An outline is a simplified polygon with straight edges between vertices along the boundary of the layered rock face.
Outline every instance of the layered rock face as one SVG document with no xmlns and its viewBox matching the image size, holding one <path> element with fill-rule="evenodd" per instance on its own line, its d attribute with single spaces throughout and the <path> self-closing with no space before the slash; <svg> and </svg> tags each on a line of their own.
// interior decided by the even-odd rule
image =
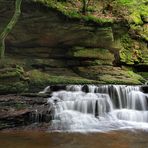
<svg viewBox="0 0 148 148">
<path fill-rule="evenodd" d="M 47 98 L 41 97 L 28 97 L 13 95 L 1 95 L 0 98 L 0 130 L 7 128 L 13 128 L 21 126 L 26 126 L 32 123 L 38 122 L 37 123 L 43 122 L 45 123 L 50 121 L 52 117 L 50 107 L 47 103 Z"/>
<path fill-rule="evenodd" d="M 132 69 L 131 70 L 123 65 L 141 68 L 140 71 L 144 71 L 147 67 L 147 48 L 145 43 L 136 41 L 131 43 L 128 39 L 127 35 L 128 31 L 128 27 L 124 26 L 124 24 L 108 24 L 103 26 L 98 24 L 89 23 L 82 20 L 74 20 L 68 18 L 61 13 L 37 3 L 24 1 L 22 5 L 22 14 L 17 24 L 6 40 L 6 57 L 11 61 L 3 65 L 3 71 L 8 70 L 4 69 L 8 66 L 12 67 L 12 65 L 19 65 L 24 68 L 26 74 L 27 80 L 23 80 L 23 84 L 27 87 L 27 91 L 35 86 L 36 88 L 41 88 L 50 83 L 94 83 L 135 84 L 140 84 L 145 81 L 142 77 L 134 73 Z M 8 1 L 0 0 L 0 32 L 9 21 L 14 11 L 14 1 Z M 129 57 L 125 54 L 129 52 Z M 5 76 L 5 80 L 9 77 Z M 1 77 L 0 82 L 2 83 Z"/>
</svg>

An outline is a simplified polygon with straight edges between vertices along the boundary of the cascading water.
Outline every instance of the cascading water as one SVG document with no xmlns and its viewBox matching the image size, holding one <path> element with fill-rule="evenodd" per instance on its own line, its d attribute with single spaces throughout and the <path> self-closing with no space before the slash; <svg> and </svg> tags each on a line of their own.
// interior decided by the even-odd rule
<svg viewBox="0 0 148 148">
<path fill-rule="evenodd" d="M 52 104 L 53 108 L 53 113 L 54 115 L 50 129 L 50 130 L 61 131 L 103 131 L 127 129 L 131 128 L 132 129 L 143 129 L 148 130 L 148 94 L 142 92 L 140 86 L 136 86 L 114 85 L 99 85 L 101 86 L 89 85 L 85 86 L 81 85 L 68 85 L 65 90 L 53 92 L 51 97 L 48 99 L 48 103 Z"/>
</svg>

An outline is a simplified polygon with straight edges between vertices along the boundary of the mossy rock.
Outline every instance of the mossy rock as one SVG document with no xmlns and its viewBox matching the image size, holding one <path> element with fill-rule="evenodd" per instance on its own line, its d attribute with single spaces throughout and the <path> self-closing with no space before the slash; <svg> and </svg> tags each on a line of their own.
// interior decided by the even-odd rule
<svg viewBox="0 0 148 148">
<path fill-rule="evenodd" d="M 148 80 L 148 72 L 138 72 L 138 74 L 142 76 L 147 82 Z"/>
<path fill-rule="evenodd" d="M 126 84 L 132 85 L 130 84 L 134 85 L 139 84 L 143 84 L 137 79 L 133 79 L 135 78 L 132 79 L 130 78 L 126 78 L 122 76 L 119 76 L 115 77 L 111 75 L 104 75 L 100 77 L 100 80 L 107 82 L 105 83 L 114 84 L 124 84 L 128 85 Z"/>
<path fill-rule="evenodd" d="M 1 71 L 0 76 L 0 93 L 2 94 L 13 93 L 17 93 L 24 92 L 28 90 L 28 81 L 29 81 L 28 77 L 24 71 L 24 70 L 21 66 L 17 65 L 15 65 L 12 67 L 10 67 L 10 64 L 8 67 L 2 68 L 0 70 Z"/>
<path fill-rule="evenodd" d="M 132 32 L 133 33 L 134 31 L 134 36 L 138 36 L 141 40 L 143 40 L 147 42 L 148 40 L 148 24 L 144 24 L 143 26 L 131 24 L 130 27 L 130 32 Z"/>
<path fill-rule="evenodd" d="M 133 12 L 130 16 L 129 23 L 131 24 L 142 25 L 143 23 L 143 22 L 139 13 L 137 12 Z"/>
<path fill-rule="evenodd" d="M 19 93 L 28 91 L 28 84 L 26 81 L 25 83 L 22 81 L 16 82 L 15 83 L 13 82 L 12 84 L 10 80 L 9 84 L 0 84 L 0 94 L 4 94 L 15 93 Z"/>
<path fill-rule="evenodd" d="M 100 6 L 98 5 L 93 4 L 95 3 L 90 3 L 90 7 L 89 5 L 87 12 L 89 12 L 84 15 L 82 12 L 82 10 L 83 2 L 80 0 L 73 0 L 73 2 L 69 1 L 64 2 L 62 1 L 58 1 L 52 0 L 54 1 L 46 0 L 32 0 L 32 1 L 40 3 L 49 8 L 51 8 L 58 11 L 67 17 L 67 18 L 79 20 L 83 20 L 87 22 L 90 22 L 95 23 L 101 25 L 107 25 L 105 24 L 109 25 L 113 24 L 115 20 L 113 19 L 115 18 L 107 17 L 99 17 L 92 14 L 99 9 Z M 97 5 L 97 9 L 96 7 Z"/>
<path fill-rule="evenodd" d="M 28 72 L 29 78 L 30 78 L 30 82 L 29 86 L 30 90 L 34 91 L 36 91 L 34 92 L 39 91 L 45 87 L 52 84 L 87 84 L 100 83 L 98 80 L 98 82 L 91 80 L 80 77 L 66 76 L 57 76 L 48 74 L 48 73 L 37 70 L 32 70 Z"/>
<path fill-rule="evenodd" d="M 106 49 L 96 48 L 90 48 L 80 47 L 77 47 L 73 48 L 73 49 L 69 51 L 69 56 L 71 56 L 77 58 L 87 58 L 98 59 L 107 61 L 107 60 L 109 61 L 110 59 L 111 63 L 114 59 L 114 56 L 110 51 Z"/>
<path fill-rule="evenodd" d="M 131 70 L 127 69 L 123 69 L 119 67 L 105 66 L 91 66 L 87 67 L 79 67 L 76 69 L 75 70 L 79 75 L 89 79 L 97 80 L 102 82 L 105 83 L 110 84 L 108 83 L 115 84 L 142 84 L 144 81 L 144 79 L 139 75 L 135 73 Z"/>
<path fill-rule="evenodd" d="M 22 110 L 30 107 L 29 106 L 29 105 L 24 103 L 18 102 L 17 102 L 12 106 L 16 109 L 14 110 Z"/>
<path fill-rule="evenodd" d="M 144 42 L 140 41 L 139 42 L 133 39 L 127 34 L 125 35 L 121 38 L 121 42 L 122 46 L 121 50 L 119 51 L 120 55 L 120 60 L 121 62 L 126 64 L 129 65 L 136 65 L 134 64 L 138 65 L 139 64 L 148 65 L 146 64 L 148 60 L 147 55 L 148 53 L 147 46 Z"/>
</svg>

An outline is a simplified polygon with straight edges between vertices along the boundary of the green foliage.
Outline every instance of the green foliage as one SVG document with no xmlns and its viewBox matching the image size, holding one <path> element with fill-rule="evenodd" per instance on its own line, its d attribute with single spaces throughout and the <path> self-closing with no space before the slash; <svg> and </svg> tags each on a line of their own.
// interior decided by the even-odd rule
<svg viewBox="0 0 148 148">
<path fill-rule="evenodd" d="M 129 6 L 134 4 L 135 2 L 135 0 L 116 0 L 117 3 L 125 6 Z"/>
<path fill-rule="evenodd" d="M 143 24 L 142 17 L 144 16 L 148 16 L 148 10 L 147 3 L 146 5 L 147 0 L 139 0 L 141 1 L 137 0 L 117 0 L 114 2 L 120 10 L 124 12 L 124 11 L 128 11 L 130 13 L 126 16 L 123 17 L 126 17 L 130 24 L 131 23 L 135 23 L 137 25 L 141 25 Z M 123 10 L 122 8 L 123 6 Z"/>
<path fill-rule="evenodd" d="M 121 41 L 123 45 L 123 47 L 129 50 L 130 50 L 132 45 L 132 41 L 129 35 L 128 34 L 124 35 L 121 39 Z"/>
<path fill-rule="evenodd" d="M 139 25 L 134 24 L 130 24 L 130 26 L 131 30 L 135 31 L 141 38 L 147 42 L 148 40 L 148 29 L 147 25 L 143 25 L 142 27 Z"/>
<path fill-rule="evenodd" d="M 88 21 L 92 22 L 91 21 L 99 24 L 103 24 L 101 25 L 108 23 L 112 24 L 114 21 L 112 18 L 100 18 L 93 16 L 95 15 L 88 15 L 90 14 L 82 16 L 83 19 L 87 21 Z"/>
<path fill-rule="evenodd" d="M 141 62 L 142 60 L 141 50 L 138 48 L 139 49 L 135 49 L 134 45 L 134 41 L 132 40 L 128 34 L 124 35 L 121 39 L 121 41 L 123 48 L 120 50 L 120 54 L 121 62 L 131 65 L 137 63 Z"/>
<path fill-rule="evenodd" d="M 42 3 L 48 7 L 52 8 L 59 11 L 65 15 L 70 18 L 77 19 L 81 19 L 85 21 L 92 22 L 93 22 L 103 25 L 101 24 L 112 23 L 115 21 L 111 18 L 97 17 L 90 13 L 95 11 L 95 8 L 94 7 L 89 5 L 86 7 L 86 11 L 91 12 L 87 14 L 82 13 L 80 8 L 78 7 L 80 6 L 76 6 L 74 7 L 67 5 L 70 3 L 66 2 L 58 2 L 54 0 L 33 0 L 33 1 Z M 82 0 L 78 1 L 82 3 L 82 1 L 80 1 Z"/>
<path fill-rule="evenodd" d="M 137 25 L 142 25 L 143 23 L 143 21 L 142 20 L 139 12 L 133 12 L 130 16 L 131 22 L 129 23 L 133 23 Z"/>
<path fill-rule="evenodd" d="M 94 6 L 88 6 L 87 8 L 87 12 L 95 12 L 96 10 Z"/>
</svg>

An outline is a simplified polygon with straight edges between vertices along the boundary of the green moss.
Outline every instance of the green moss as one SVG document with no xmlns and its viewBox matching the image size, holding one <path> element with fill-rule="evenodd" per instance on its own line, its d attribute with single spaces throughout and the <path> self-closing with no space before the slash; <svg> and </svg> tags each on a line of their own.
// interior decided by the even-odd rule
<svg viewBox="0 0 148 148">
<path fill-rule="evenodd" d="M 89 6 L 87 11 L 90 12 L 86 15 L 83 15 L 81 11 L 81 7 L 80 6 L 82 5 L 82 1 L 79 0 L 77 3 L 77 1 L 73 2 L 75 3 L 75 5 L 71 4 L 71 2 L 58 2 L 55 0 L 32 0 L 35 2 L 39 2 L 47 6 L 48 7 L 56 10 L 59 11 L 66 16 L 73 19 L 80 19 L 85 21 L 97 23 L 101 25 L 103 24 L 107 24 L 109 23 L 111 24 L 115 21 L 111 18 L 99 17 L 95 16 L 92 14 L 90 13 L 93 13 L 95 11 L 95 7 L 93 6 Z M 79 3 L 81 4 L 76 4 L 78 3 Z"/>
<path fill-rule="evenodd" d="M 100 78 L 103 82 L 104 81 L 108 84 L 127 84 L 131 85 L 131 84 L 135 85 L 138 84 L 142 84 L 139 80 L 135 79 L 125 78 L 121 76 L 116 77 L 109 75 L 104 75 Z"/>
<path fill-rule="evenodd" d="M 93 6 L 88 6 L 87 9 L 88 12 L 95 12 L 96 10 L 97 9 Z"/>
<path fill-rule="evenodd" d="M 130 24 L 133 23 L 137 25 L 142 25 L 143 23 L 143 21 L 142 20 L 139 12 L 133 12 L 130 16 L 131 21 Z"/>
<path fill-rule="evenodd" d="M 114 84 L 142 84 L 144 81 L 144 79 L 139 75 L 135 73 L 131 70 L 127 69 L 122 69 L 118 67 L 107 66 L 99 65 L 101 66 L 97 66 L 81 67 L 77 68 L 77 73 L 78 73 L 82 76 L 87 78 L 92 79 L 99 81 L 102 81 L 100 82 L 109 84 L 111 83 Z"/>
<path fill-rule="evenodd" d="M 148 41 L 148 29 L 147 25 L 143 25 L 142 28 L 140 25 L 136 25 L 132 24 L 130 26 L 131 30 L 135 31 L 137 35 L 138 34 L 143 40 Z"/>
<path fill-rule="evenodd" d="M 106 17 L 102 15 L 95 15 L 100 13 L 101 10 L 99 12 L 100 7 L 100 3 L 104 7 L 100 9 L 106 9 L 105 8 L 106 5 L 111 5 L 115 11 L 116 13 L 120 12 L 129 23 L 135 23 L 136 25 L 140 24 L 141 26 L 143 23 L 143 22 L 141 18 L 145 16 L 148 16 L 148 8 L 146 4 L 147 1 L 145 0 L 117 0 L 110 2 L 103 1 L 101 2 L 90 3 L 87 9 L 87 14 L 85 15 L 82 14 L 81 10 L 83 5 L 81 0 L 73 0 L 73 2 L 69 1 L 64 1 L 66 2 L 54 0 L 33 0 L 33 1 L 42 3 L 48 7 L 55 9 L 61 12 L 65 15 L 71 18 L 84 19 L 82 20 L 94 22 L 100 24 L 113 23 L 114 21 L 113 17 Z"/>
<path fill-rule="evenodd" d="M 123 46 L 121 50 L 120 49 L 120 54 L 121 62 L 125 63 L 129 65 L 137 64 L 143 62 L 142 51 L 140 46 L 138 42 L 138 46 L 137 43 L 137 42 L 130 38 L 131 37 L 127 34 L 125 35 L 121 38 L 122 47 Z"/>
<path fill-rule="evenodd" d="M 25 83 L 22 81 L 18 82 L 15 82 L 11 83 L 11 82 L 8 84 L 1 84 L 0 82 L 0 93 L 2 94 L 15 93 L 19 93 L 23 92 L 28 91 L 28 84 L 26 81 Z"/>
<path fill-rule="evenodd" d="M 125 34 L 121 39 L 121 41 L 124 47 L 130 49 L 131 45 L 132 45 L 132 41 L 129 35 L 127 34 Z"/>
<path fill-rule="evenodd" d="M 114 23 L 114 19 L 110 18 L 99 18 L 93 15 L 83 15 L 82 17 L 84 20 L 89 22 L 90 21 L 97 23 L 101 25 L 102 23 L 102 25 L 105 24 L 113 24 Z"/>
<path fill-rule="evenodd" d="M 132 53 L 131 52 L 132 48 L 131 50 L 132 46 L 132 41 L 128 34 L 125 35 L 121 38 L 121 42 L 123 47 L 120 51 L 120 55 L 121 61 L 122 62 L 129 64 L 133 64 L 134 62 L 132 58 Z"/>
<path fill-rule="evenodd" d="M 100 59 L 98 60 L 94 60 L 94 62 L 92 63 L 95 63 L 90 66 L 97 65 L 111 65 L 109 66 L 113 65 L 113 60 L 105 59 L 107 60 L 101 59 L 103 60 Z"/>
<path fill-rule="evenodd" d="M 90 83 L 94 83 L 94 81 L 83 78 L 78 77 L 74 77 L 70 76 L 71 77 L 65 76 L 54 76 L 47 73 L 42 72 L 38 70 L 31 70 L 33 71 L 29 71 L 28 74 L 30 78 L 30 85 L 33 86 L 39 86 L 37 87 L 42 86 L 40 87 L 46 86 L 50 84 L 77 84 Z"/>
<path fill-rule="evenodd" d="M 128 75 L 127 76 L 139 81 L 144 81 L 144 80 L 141 76 L 137 74 L 132 71 L 129 70 L 124 72 Z"/>
<path fill-rule="evenodd" d="M 28 107 L 27 104 L 22 103 L 18 102 L 16 103 L 15 103 L 13 107 L 17 110 L 21 110 L 27 108 Z"/>
<path fill-rule="evenodd" d="M 141 35 L 144 40 L 145 38 L 145 41 L 148 41 L 148 26 L 146 24 L 145 26 L 144 24 L 143 29 L 140 33 L 140 35 Z"/>
<path fill-rule="evenodd" d="M 6 80 L 10 78 L 23 79 L 25 79 L 24 73 L 25 75 L 25 73 L 22 67 L 17 65 L 16 64 L 15 68 L 9 67 L 1 69 L 0 79 L 4 79 L 2 80 L 6 79 Z"/>
<path fill-rule="evenodd" d="M 117 3 L 125 6 L 129 6 L 134 4 L 135 0 L 116 0 Z"/>
<path fill-rule="evenodd" d="M 14 66 L 8 65 L 6 66 L 3 67 L 5 68 L 1 68 L 0 71 L 1 71 L 0 76 L 0 92 L 1 94 L 6 93 L 17 93 L 24 92 L 28 90 L 28 78 L 25 73 L 23 68 L 21 66 L 17 65 L 12 65 Z"/>
<path fill-rule="evenodd" d="M 19 82 L 14 83 L 12 86 L 13 91 L 11 92 L 18 92 L 16 93 L 25 92 L 28 90 L 28 83 L 23 81 L 19 81 Z"/>
<path fill-rule="evenodd" d="M 138 74 L 142 76 L 144 79 L 148 80 L 148 72 L 138 72 Z"/>
<path fill-rule="evenodd" d="M 107 49 L 95 48 L 90 48 L 80 47 L 77 47 L 73 48 L 73 49 L 69 51 L 68 55 L 71 56 L 78 58 L 88 58 L 93 59 L 97 59 L 99 60 L 95 62 L 107 63 L 110 64 L 112 63 L 114 59 L 114 55 L 108 50 Z"/>
<path fill-rule="evenodd" d="M 8 71 L 5 73 L 0 75 L 0 79 L 7 78 L 18 77 L 19 75 L 16 71 L 12 71 L 8 72 Z"/>
<path fill-rule="evenodd" d="M 78 10 L 73 7 L 67 6 L 68 3 L 64 2 L 58 2 L 54 0 L 33 0 L 33 1 L 42 3 L 43 4 L 50 8 L 54 9 L 58 11 L 59 11 L 65 15 L 70 18 L 75 18 L 80 19 L 81 17 L 81 15 Z"/>
<path fill-rule="evenodd" d="M 17 67 L 18 68 L 12 68 L 4 69 L 4 71 L 2 71 L 0 75 L 0 79 L 10 78 L 17 77 L 19 78 L 23 77 L 21 76 L 23 72 L 22 69 Z"/>
<path fill-rule="evenodd" d="M 147 0 L 139 0 L 141 1 L 137 0 L 117 0 L 113 2 L 114 4 L 114 9 L 117 11 L 115 12 L 120 14 L 125 18 L 123 19 L 127 20 L 129 25 L 134 25 L 139 27 L 137 28 L 141 28 L 139 29 L 142 30 L 143 30 L 143 26 L 144 22 L 143 18 L 146 18 L 148 15 L 148 13 Z M 145 39 L 146 38 L 145 34 L 143 37 L 143 32 L 142 34 L 140 30 L 140 32 L 141 33 L 138 33 L 141 37 Z M 131 29 L 133 29 L 132 27 Z"/>
</svg>

